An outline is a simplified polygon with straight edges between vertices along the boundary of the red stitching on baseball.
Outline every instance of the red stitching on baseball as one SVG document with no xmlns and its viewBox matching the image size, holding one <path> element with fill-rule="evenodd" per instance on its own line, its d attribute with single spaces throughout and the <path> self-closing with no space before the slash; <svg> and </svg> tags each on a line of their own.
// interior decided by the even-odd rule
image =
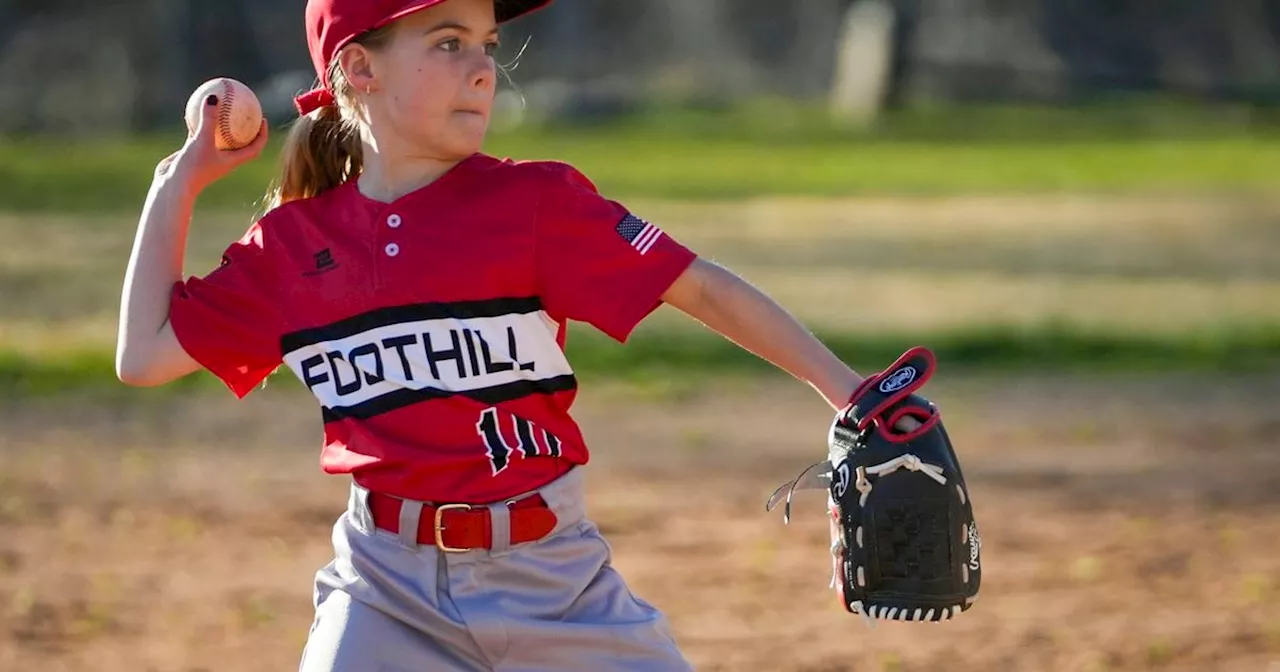
<svg viewBox="0 0 1280 672">
<path fill-rule="evenodd" d="M 218 128 L 219 136 L 229 149 L 237 146 L 237 144 L 230 128 L 230 118 L 235 97 L 234 90 L 230 82 L 224 80 L 222 84 L 223 88 L 223 95 L 221 103 L 219 107 Z"/>
</svg>

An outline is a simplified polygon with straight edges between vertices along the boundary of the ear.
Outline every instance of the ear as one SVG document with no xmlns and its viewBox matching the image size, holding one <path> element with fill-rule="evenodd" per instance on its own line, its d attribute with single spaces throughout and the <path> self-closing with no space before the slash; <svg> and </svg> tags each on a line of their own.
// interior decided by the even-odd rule
<svg viewBox="0 0 1280 672">
<path fill-rule="evenodd" d="M 376 88 L 376 78 L 372 61 L 373 55 L 365 46 L 358 44 L 351 44 L 343 50 L 339 56 L 339 64 L 353 90 L 357 92 L 364 92 L 372 88 Z"/>
</svg>

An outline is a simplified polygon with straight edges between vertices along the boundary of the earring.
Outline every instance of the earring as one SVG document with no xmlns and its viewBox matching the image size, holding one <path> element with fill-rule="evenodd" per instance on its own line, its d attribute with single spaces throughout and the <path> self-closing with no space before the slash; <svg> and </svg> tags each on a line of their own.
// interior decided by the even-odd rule
<svg viewBox="0 0 1280 672">
<path fill-rule="evenodd" d="M 365 92 L 367 96 L 372 94 L 371 93 L 371 84 L 367 84 Z"/>
</svg>

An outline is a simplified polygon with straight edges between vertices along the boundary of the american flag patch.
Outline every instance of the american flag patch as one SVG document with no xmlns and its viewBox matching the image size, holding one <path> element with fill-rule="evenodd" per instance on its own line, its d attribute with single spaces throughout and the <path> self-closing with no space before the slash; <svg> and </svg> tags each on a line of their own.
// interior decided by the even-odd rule
<svg viewBox="0 0 1280 672">
<path fill-rule="evenodd" d="M 663 232 L 658 227 L 631 214 L 627 214 L 616 226 L 617 233 L 642 255 L 646 254 L 662 236 Z"/>
</svg>

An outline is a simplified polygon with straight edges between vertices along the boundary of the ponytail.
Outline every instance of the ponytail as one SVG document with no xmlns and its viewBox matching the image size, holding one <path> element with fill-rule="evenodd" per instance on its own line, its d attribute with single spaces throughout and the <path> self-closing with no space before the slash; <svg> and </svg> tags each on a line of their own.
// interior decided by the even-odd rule
<svg viewBox="0 0 1280 672">
<path fill-rule="evenodd" d="M 336 102 L 300 117 L 291 127 L 282 146 L 279 177 L 264 197 L 264 210 L 268 212 L 288 202 L 317 196 L 359 175 L 363 167 L 363 145 L 361 135 L 361 112 L 356 96 L 340 65 L 339 59 L 335 57 L 329 68 L 329 80 Z M 392 25 L 367 33 L 354 41 L 371 49 L 380 49 L 390 41 Z"/>
<path fill-rule="evenodd" d="M 300 117 L 292 126 L 284 142 L 281 153 L 281 167 L 278 179 L 267 193 L 265 206 L 268 211 L 291 201 L 313 197 L 340 185 L 360 173 L 362 166 L 362 144 L 358 126 L 353 120 L 345 119 L 338 105 L 330 105 Z"/>
</svg>

